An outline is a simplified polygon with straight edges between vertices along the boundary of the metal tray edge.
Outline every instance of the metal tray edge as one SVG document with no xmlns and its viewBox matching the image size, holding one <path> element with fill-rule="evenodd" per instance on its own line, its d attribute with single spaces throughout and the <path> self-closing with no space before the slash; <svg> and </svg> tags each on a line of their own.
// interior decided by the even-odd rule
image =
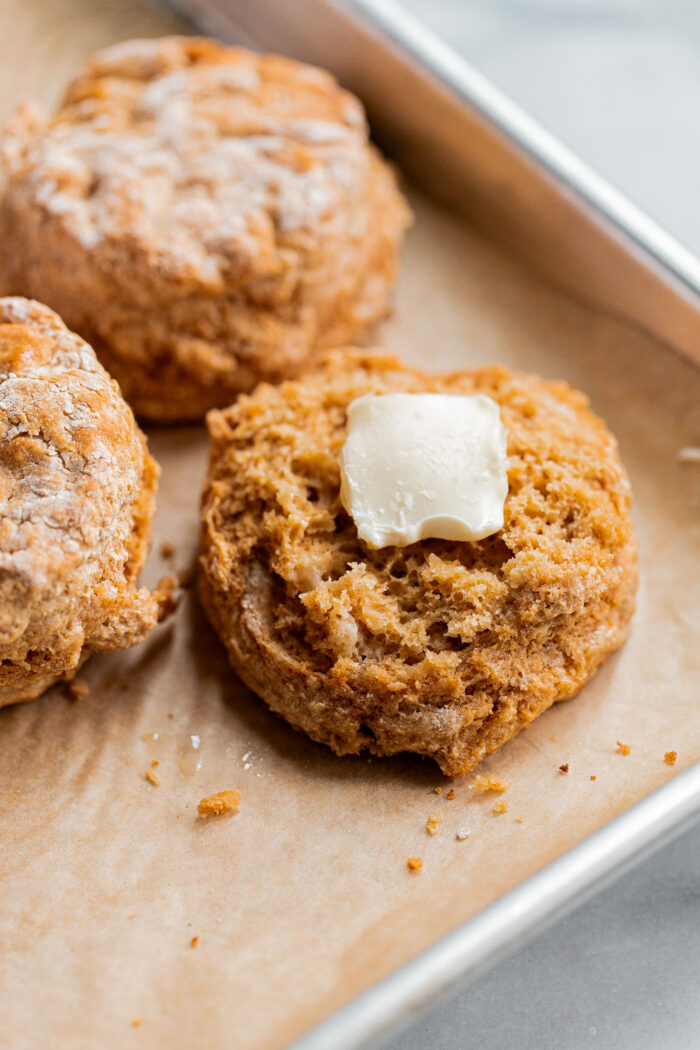
<svg viewBox="0 0 700 1050">
<path fill-rule="evenodd" d="M 489 80 L 415 16 L 394 0 L 344 0 L 345 6 L 355 10 L 361 17 L 376 24 L 381 32 L 482 115 L 489 123 L 514 141 L 559 182 L 565 184 L 661 266 L 694 295 L 700 295 L 700 259 L 626 197 Z"/>
<path fill-rule="evenodd" d="M 547 280 L 574 298 L 645 330 L 700 364 L 700 260 L 595 172 L 395 0 L 297 0 L 289 5 L 273 0 L 170 0 L 170 4 L 212 33 L 264 49 L 278 51 L 329 68 L 344 84 L 362 96 L 381 142 L 401 166 L 440 201 L 456 208 Z M 411 97 L 414 103 L 406 112 L 405 97 Z"/>
<path fill-rule="evenodd" d="M 700 814 L 700 763 L 696 763 L 552 862 L 335 1013 L 289 1046 L 291 1050 L 357 1050 L 387 1034 L 392 1027 L 407 1025 L 437 999 L 467 983 L 536 934 L 625 873 L 630 868 L 686 829 Z"/>
</svg>

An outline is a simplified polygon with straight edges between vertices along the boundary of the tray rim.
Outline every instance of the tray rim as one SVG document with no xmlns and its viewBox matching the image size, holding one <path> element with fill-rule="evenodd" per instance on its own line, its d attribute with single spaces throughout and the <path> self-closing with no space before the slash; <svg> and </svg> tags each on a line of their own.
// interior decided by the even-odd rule
<svg viewBox="0 0 700 1050">
<path fill-rule="evenodd" d="M 571 193 L 598 218 L 604 220 L 651 264 L 700 308 L 700 258 L 629 199 L 548 130 L 416 16 L 394 0 L 324 0 L 330 7 L 346 7 L 358 18 L 373 25 L 389 43 L 407 55 L 426 72 L 477 112 L 492 127 L 533 160 L 543 171 Z"/>
<path fill-rule="evenodd" d="M 646 331 L 677 352 L 700 364 L 700 255 L 690 250 L 577 156 L 397 0 L 297 0 L 290 6 L 275 0 L 165 0 L 190 21 L 192 27 L 258 50 L 280 52 L 326 68 L 364 99 L 375 129 L 386 137 L 387 152 L 422 184 L 432 177 L 423 162 L 415 164 L 423 134 L 435 148 L 445 148 L 452 163 L 460 164 L 478 208 L 469 218 L 566 295 Z M 475 137 L 488 160 L 466 169 L 467 155 L 445 129 L 460 108 L 469 113 L 467 135 Z M 433 143 L 432 126 L 417 115 L 407 123 L 399 114 L 412 75 L 422 103 L 436 108 L 438 130 Z M 463 201 L 454 179 L 439 177 L 434 195 L 449 207 L 462 211 Z M 498 180 L 508 182 L 508 166 L 518 172 L 520 193 L 506 192 L 505 205 L 489 187 L 489 165 Z M 566 223 L 590 246 L 575 254 L 559 232 Z M 526 233 L 533 228 L 533 208 L 546 216 L 533 242 Z M 600 251 L 607 266 L 607 279 L 597 260 Z M 382 102 L 389 79 L 388 107 Z M 390 89 L 398 79 L 400 91 Z"/>
<path fill-rule="evenodd" d="M 291 1050 L 359 1050 L 411 1022 L 438 999 L 463 986 L 622 875 L 626 871 L 688 829 L 700 815 L 700 762 L 696 762 L 547 865 L 374 985 L 287 1046 Z"/>
</svg>

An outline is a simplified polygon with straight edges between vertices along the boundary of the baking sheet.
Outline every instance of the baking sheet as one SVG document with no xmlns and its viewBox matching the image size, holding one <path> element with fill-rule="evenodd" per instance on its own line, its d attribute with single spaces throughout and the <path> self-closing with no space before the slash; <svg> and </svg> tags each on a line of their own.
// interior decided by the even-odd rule
<svg viewBox="0 0 700 1050">
<path fill-rule="evenodd" d="M 417 224 L 409 239 L 395 317 L 380 333 L 385 344 L 427 369 L 499 362 L 569 380 L 586 390 L 618 436 L 634 487 L 642 573 L 639 606 L 630 640 L 576 700 L 558 706 L 479 770 L 510 780 L 507 813 L 493 814 L 493 797 L 469 792 L 469 780 L 455 783 L 455 800 L 445 798 L 449 783 L 432 764 L 406 756 L 388 760 L 338 757 L 294 733 L 238 684 L 191 591 L 174 620 L 129 654 L 91 659 L 80 677 L 92 687 L 87 698 L 70 702 L 58 688 L 36 702 L 0 711 L 0 819 L 5 848 L 0 863 L 0 1014 L 7 1046 L 122 1047 L 130 1040 L 147 1047 L 274 1050 L 295 1037 L 700 757 L 700 646 L 700 467 L 679 463 L 678 449 L 700 442 L 700 372 L 669 350 L 622 324 L 595 314 L 541 284 L 455 218 L 415 196 Z M 173 30 L 176 19 L 139 3 L 98 8 L 80 0 L 60 0 L 48 17 L 16 6 L 3 42 L 0 81 L 5 106 L 26 92 L 50 94 L 82 55 L 113 39 Z M 150 445 L 163 468 L 154 546 L 145 578 L 152 582 L 171 565 L 157 553 L 161 540 L 175 544 L 177 568 L 192 565 L 197 531 L 196 500 L 207 450 L 201 429 L 153 431 Z M 198 798 L 233 786 L 243 792 L 239 815 L 205 822 L 195 817 Z M 434 812 L 443 817 L 437 836 L 426 836 L 425 819 Z M 152 787 L 143 775 L 156 758 L 161 787 Z M 408 873 L 407 856 L 422 855 L 422 872 Z M 663 753 L 677 750 L 677 767 L 664 764 Z M 615 752 L 618 738 L 632 747 L 627 756 Z M 472 832 L 464 843 L 454 837 L 463 826 Z"/>
<path fill-rule="evenodd" d="M 297 0 L 292 4 L 269 0 L 169 0 L 199 25 L 224 39 L 247 42 L 261 50 L 279 51 L 331 69 L 340 81 L 363 97 L 375 135 L 409 176 L 432 196 L 454 207 L 546 279 L 577 299 L 629 319 L 700 362 L 700 261 L 517 105 L 397 0 Z"/>
</svg>

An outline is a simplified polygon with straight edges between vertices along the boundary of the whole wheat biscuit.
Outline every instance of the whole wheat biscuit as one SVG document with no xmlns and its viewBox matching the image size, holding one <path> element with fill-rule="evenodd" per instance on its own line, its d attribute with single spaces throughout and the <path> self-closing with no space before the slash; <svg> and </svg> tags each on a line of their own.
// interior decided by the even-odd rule
<svg viewBox="0 0 700 1050">
<path fill-rule="evenodd" d="M 116 384 L 98 362 L 90 346 L 66 328 L 58 316 L 40 303 L 18 298 L 0 299 L 0 705 L 34 698 L 59 679 L 69 679 L 92 652 L 120 650 L 143 640 L 171 603 L 167 585 L 153 593 L 135 586 L 147 550 L 158 469 L 147 450 L 145 440 Z"/>
<path fill-rule="evenodd" d="M 326 72 L 278 56 L 257 54 L 196 37 L 126 42 L 98 53 L 73 82 L 53 117 L 24 105 L 5 131 L 3 149 L 6 185 L 0 211 L 0 292 L 38 297 L 60 312 L 67 324 L 88 339 L 138 415 L 160 422 L 194 420 L 263 380 L 275 382 L 304 370 L 319 346 L 333 346 L 356 337 L 387 312 L 392 294 L 399 244 L 410 215 L 390 169 L 368 142 L 363 107 Z"/>
<path fill-rule="evenodd" d="M 464 775 L 556 701 L 573 696 L 626 635 L 636 588 L 636 551 L 630 520 L 630 488 L 612 435 L 587 406 L 586 397 L 567 386 L 497 368 L 433 377 L 411 370 L 387 355 L 330 355 L 324 369 L 278 387 L 264 385 L 226 410 L 209 413 L 212 451 L 202 510 L 201 594 L 209 616 L 241 678 L 290 723 L 340 753 L 414 751 L 434 758 L 447 775 Z M 345 437 L 347 404 L 362 394 L 396 392 L 484 393 L 497 400 L 508 435 L 508 492 L 503 530 L 475 543 L 427 540 L 402 548 L 369 549 L 340 503 L 339 454 Z"/>
</svg>

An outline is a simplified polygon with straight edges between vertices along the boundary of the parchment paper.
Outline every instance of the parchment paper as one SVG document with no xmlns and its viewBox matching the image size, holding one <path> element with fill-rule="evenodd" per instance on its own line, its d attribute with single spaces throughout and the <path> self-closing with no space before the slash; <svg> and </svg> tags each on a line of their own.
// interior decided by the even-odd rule
<svg viewBox="0 0 700 1050">
<path fill-rule="evenodd" d="M 700 372 L 628 326 L 595 315 L 536 282 L 455 219 L 416 198 L 417 225 L 408 242 L 396 314 L 380 338 L 410 362 L 437 369 L 497 362 L 569 380 L 585 390 L 616 433 L 634 485 L 642 571 L 639 605 L 630 640 L 577 699 L 552 710 L 479 770 L 510 780 L 506 814 L 493 814 L 494 797 L 469 791 L 469 781 L 455 782 L 455 800 L 445 798 L 449 784 L 433 764 L 407 756 L 390 760 L 339 758 L 295 733 L 238 684 L 191 591 L 172 622 L 127 655 L 91 658 L 81 676 L 92 692 L 72 702 L 57 688 L 35 702 L 0 711 L 0 824 L 2 831 L 0 913 L 0 1042 L 12 1048 L 147 1048 L 266 1050 L 279 1048 L 699 757 L 700 468 L 677 461 L 680 447 L 700 443 Z M 95 5 L 83 0 L 13 6 L 0 47 L 0 94 L 6 108 L 29 90 L 50 96 L 83 54 L 114 39 L 173 30 L 176 19 L 144 4 Z M 175 544 L 177 568 L 193 563 L 206 443 L 200 428 L 152 432 L 150 446 L 163 467 L 154 544 L 146 575 L 151 582 L 170 566 L 157 552 L 163 539 Z M 208 793 L 235 787 L 243 793 L 239 815 L 204 822 L 196 818 L 196 802 Z M 424 826 L 432 812 L 443 816 L 437 836 L 430 838 Z M 162 785 L 154 788 L 143 776 L 154 758 Z M 422 855 L 423 870 L 413 875 L 405 866 L 408 855 Z M 667 750 L 679 752 L 675 769 L 663 762 Z M 632 748 L 626 757 L 615 751 L 618 739 Z M 454 834 L 466 826 L 471 837 L 459 843 Z"/>
</svg>

